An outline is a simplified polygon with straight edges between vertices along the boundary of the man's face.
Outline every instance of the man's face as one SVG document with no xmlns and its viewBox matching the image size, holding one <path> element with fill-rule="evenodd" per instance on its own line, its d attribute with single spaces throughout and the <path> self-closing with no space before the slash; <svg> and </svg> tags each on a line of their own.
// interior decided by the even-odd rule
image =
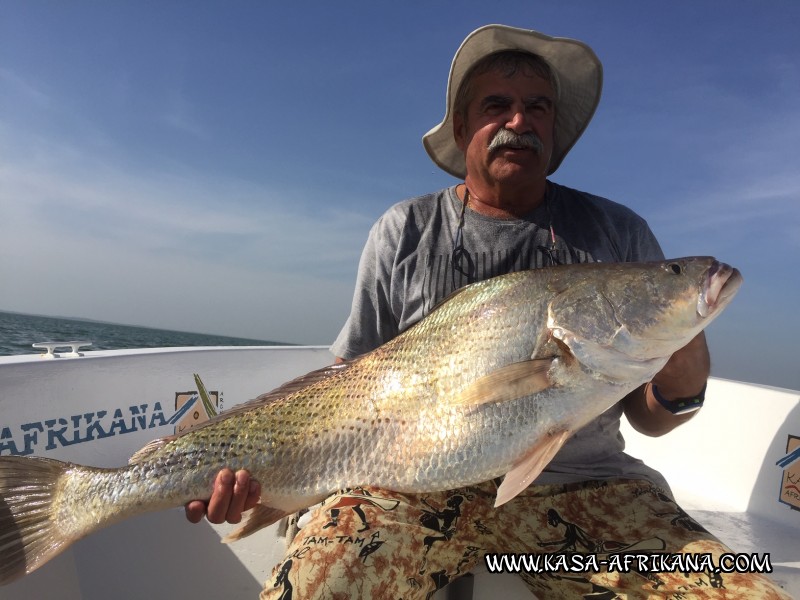
<svg viewBox="0 0 800 600">
<path fill-rule="evenodd" d="M 495 70 L 478 76 L 473 80 L 473 93 L 466 110 L 466 119 L 460 114 L 454 114 L 454 134 L 457 145 L 465 154 L 467 178 L 474 181 L 479 180 L 492 187 L 540 182 L 545 179 L 553 148 L 553 132 L 555 117 L 555 95 L 549 81 L 524 69 L 520 69 L 510 78 Z M 497 149 L 489 150 L 496 133 L 504 129 L 519 135 L 534 133 L 542 143 L 542 153 L 530 148 L 518 148 L 511 144 L 501 144 Z"/>
</svg>

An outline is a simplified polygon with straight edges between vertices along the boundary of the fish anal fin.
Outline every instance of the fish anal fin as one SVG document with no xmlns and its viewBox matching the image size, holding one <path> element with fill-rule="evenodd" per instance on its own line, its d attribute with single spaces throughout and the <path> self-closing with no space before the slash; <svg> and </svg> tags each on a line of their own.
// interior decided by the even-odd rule
<svg viewBox="0 0 800 600">
<path fill-rule="evenodd" d="M 552 365 L 553 358 L 527 360 L 510 364 L 495 370 L 473 382 L 450 401 L 455 406 L 475 407 L 483 404 L 504 402 L 513 400 L 539 392 L 550 387 L 552 383 L 548 376 L 548 372 Z"/>
<path fill-rule="evenodd" d="M 511 500 L 526 488 L 542 471 L 552 459 L 570 436 L 572 432 L 568 430 L 564 430 L 548 434 L 535 445 L 531 449 L 506 475 L 498 490 L 494 506 L 497 507 Z"/>
<path fill-rule="evenodd" d="M 222 539 L 222 543 L 230 543 L 241 539 L 250 535 L 263 528 L 270 526 L 291 513 L 279 508 L 276 508 L 262 504 L 257 504 L 254 508 L 249 510 L 244 513 L 244 520 L 239 527 L 230 533 Z"/>
<path fill-rule="evenodd" d="M 244 513 L 244 519 L 241 525 L 222 539 L 222 543 L 229 543 L 239 540 L 275 523 L 283 518 L 322 501 L 327 495 L 308 497 L 292 497 L 284 496 L 268 497 L 262 496 L 260 503 Z"/>
</svg>

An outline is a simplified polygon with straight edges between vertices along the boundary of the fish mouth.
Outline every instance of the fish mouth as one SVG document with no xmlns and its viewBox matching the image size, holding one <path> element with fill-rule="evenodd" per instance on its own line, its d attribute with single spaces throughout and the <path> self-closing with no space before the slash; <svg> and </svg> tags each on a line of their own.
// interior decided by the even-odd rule
<svg viewBox="0 0 800 600">
<path fill-rule="evenodd" d="M 707 272 L 697 304 L 697 312 L 702 317 L 706 317 L 726 306 L 737 292 L 743 280 L 742 276 L 738 270 L 725 263 L 714 260 Z"/>
</svg>

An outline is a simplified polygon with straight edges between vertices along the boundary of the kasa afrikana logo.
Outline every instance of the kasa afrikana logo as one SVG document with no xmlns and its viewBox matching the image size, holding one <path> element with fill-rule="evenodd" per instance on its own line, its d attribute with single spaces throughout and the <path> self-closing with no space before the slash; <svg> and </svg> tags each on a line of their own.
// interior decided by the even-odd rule
<svg viewBox="0 0 800 600">
<path fill-rule="evenodd" d="M 800 436 L 789 435 L 787 440 L 786 453 L 776 464 L 783 469 L 783 474 L 780 489 L 779 501 L 788 505 L 795 510 L 800 510 Z"/>
<path fill-rule="evenodd" d="M 0 455 L 30 455 L 42 450 L 47 451 L 139 431 L 173 425 L 175 433 L 181 433 L 214 417 L 222 408 L 222 393 L 218 391 L 207 392 L 199 376 L 194 374 L 197 390 L 175 393 L 174 412 L 166 415 L 161 402 L 142 403 L 131 406 L 42 419 L 14 426 L 0 425 Z"/>
</svg>

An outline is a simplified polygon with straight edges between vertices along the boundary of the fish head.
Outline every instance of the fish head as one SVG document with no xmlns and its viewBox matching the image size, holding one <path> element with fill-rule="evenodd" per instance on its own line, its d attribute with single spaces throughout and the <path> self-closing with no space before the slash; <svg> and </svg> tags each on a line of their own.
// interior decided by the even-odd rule
<svg viewBox="0 0 800 600">
<path fill-rule="evenodd" d="M 742 282 L 742 277 L 738 270 L 711 257 L 689 257 L 658 262 L 607 264 L 601 268 L 589 269 L 554 297 L 548 308 L 548 325 L 551 335 L 566 345 L 575 358 L 588 368 L 616 377 L 629 377 L 630 368 L 640 368 L 643 380 L 658 371 L 673 353 L 684 346 L 721 313 L 734 297 Z"/>
</svg>

